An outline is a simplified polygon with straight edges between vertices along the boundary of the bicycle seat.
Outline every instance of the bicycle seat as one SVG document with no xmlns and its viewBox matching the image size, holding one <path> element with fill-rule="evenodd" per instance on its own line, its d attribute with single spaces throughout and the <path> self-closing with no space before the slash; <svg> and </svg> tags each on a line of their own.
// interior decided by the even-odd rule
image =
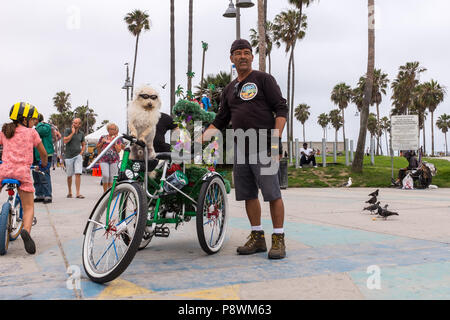
<svg viewBox="0 0 450 320">
<path fill-rule="evenodd" d="M 5 184 L 13 184 L 19 186 L 21 185 L 20 181 L 19 181 L 15 179 L 6 179 L 2 180 L 2 183 L 1 183 L 3 187 Z"/>
</svg>

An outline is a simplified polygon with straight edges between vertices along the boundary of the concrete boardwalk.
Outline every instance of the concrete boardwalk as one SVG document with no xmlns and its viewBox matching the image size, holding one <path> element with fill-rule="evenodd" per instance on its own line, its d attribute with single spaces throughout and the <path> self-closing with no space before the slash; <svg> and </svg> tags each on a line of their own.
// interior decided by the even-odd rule
<svg viewBox="0 0 450 320">
<path fill-rule="evenodd" d="M 389 204 L 388 208 L 401 214 L 386 221 L 361 212 L 371 190 L 362 188 L 338 189 L 289 189 L 283 191 L 286 210 L 285 232 L 288 258 L 278 261 L 267 260 L 267 252 L 245 257 L 236 255 L 236 247 L 243 244 L 249 232 L 249 226 L 242 203 L 234 201 L 233 192 L 229 198 L 231 213 L 227 241 L 220 253 L 208 257 L 198 245 L 194 220 L 172 231 L 169 238 L 154 238 L 148 248 L 137 253 L 136 257 L 120 278 L 106 285 L 99 285 L 90 281 L 84 273 L 81 258 L 82 232 L 89 214 L 101 194 L 100 177 L 82 176 L 82 193 L 87 199 L 66 198 L 67 189 L 64 172 L 59 168 L 53 173 L 54 202 L 48 205 L 36 204 L 35 209 L 38 222 L 32 233 L 37 245 L 37 253 L 33 256 L 26 254 L 21 238 L 11 244 L 7 255 L 0 257 L 0 299 L 278 299 L 450 299 L 450 189 L 414 190 L 381 189 L 379 199 L 382 205 Z M 269 248 L 272 229 L 268 204 L 263 204 L 263 223 Z M 68 268 L 73 272 L 81 271 L 81 290 L 71 289 Z M 2 204 L 7 197 L 3 191 L 0 197 Z"/>
</svg>

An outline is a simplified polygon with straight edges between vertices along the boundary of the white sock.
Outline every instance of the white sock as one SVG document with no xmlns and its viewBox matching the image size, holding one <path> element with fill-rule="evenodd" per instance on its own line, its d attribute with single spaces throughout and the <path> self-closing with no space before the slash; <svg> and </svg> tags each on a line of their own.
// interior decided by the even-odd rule
<svg viewBox="0 0 450 320">
<path fill-rule="evenodd" d="M 273 231 L 274 234 L 283 234 L 284 232 L 284 228 L 274 228 Z"/>
<path fill-rule="evenodd" d="M 263 230 L 262 225 L 258 225 L 260 226 L 251 226 L 251 230 L 254 231 L 261 231 Z"/>
</svg>

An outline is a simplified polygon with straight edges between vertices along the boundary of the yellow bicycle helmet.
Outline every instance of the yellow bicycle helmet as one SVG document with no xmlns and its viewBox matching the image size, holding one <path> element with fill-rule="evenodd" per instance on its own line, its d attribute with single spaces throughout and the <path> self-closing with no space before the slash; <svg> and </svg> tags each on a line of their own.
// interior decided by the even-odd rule
<svg viewBox="0 0 450 320">
<path fill-rule="evenodd" d="M 11 120 L 19 120 L 20 118 L 29 119 L 37 119 L 39 114 L 37 108 L 34 106 L 28 103 L 24 102 L 19 102 L 15 104 L 11 107 L 11 108 L 9 116 Z"/>
</svg>

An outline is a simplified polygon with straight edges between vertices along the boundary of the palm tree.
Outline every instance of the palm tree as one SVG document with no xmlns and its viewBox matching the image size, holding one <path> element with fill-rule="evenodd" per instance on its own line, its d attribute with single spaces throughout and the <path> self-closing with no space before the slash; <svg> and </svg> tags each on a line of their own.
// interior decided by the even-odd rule
<svg viewBox="0 0 450 320">
<path fill-rule="evenodd" d="M 397 115 L 408 114 L 414 94 L 414 90 L 419 83 L 419 78 L 420 74 L 426 71 L 427 69 L 420 66 L 420 62 L 407 62 L 405 66 L 400 66 L 398 74 L 396 79 L 392 83 L 391 87 L 393 91 L 392 99 L 394 107 L 392 111 L 392 115 Z"/>
<path fill-rule="evenodd" d="M 325 139 L 326 137 L 326 129 L 329 123 L 330 123 L 330 119 L 328 114 L 327 113 L 323 113 L 318 116 L 318 119 L 317 123 L 323 128 L 324 132 L 323 138 Z"/>
<path fill-rule="evenodd" d="M 420 129 L 423 133 L 423 151 L 426 155 L 426 140 L 425 121 L 427 114 L 427 107 L 425 103 L 423 98 L 424 90 L 424 85 L 419 83 L 414 90 L 411 104 L 409 108 L 409 113 L 412 114 L 418 115 L 419 122 L 418 133 L 419 138 L 420 136 Z"/>
<path fill-rule="evenodd" d="M 388 132 L 390 132 L 390 125 L 391 127 L 390 121 L 388 117 L 384 116 L 380 121 L 380 126 L 381 130 L 383 130 L 385 135 L 386 149 L 386 154 L 389 155 L 389 151 L 388 136 Z"/>
<path fill-rule="evenodd" d="M 341 113 L 342 112 L 338 109 L 334 109 L 330 111 L 329 116 L 330 122 L 335 129 L 335 137 L 336 147 L 338 144 L 338 133 L 339 129 L 343 126 L 343 119 Z"/>
<path fill-rule="evenodd" d="M 270 75 L 271 73 L 271 54 L 274 43 L 278 49 L 281 45 L 280 41 L 279 41 L 275 39 L 274 30 L 274 25 L 272 22 L 268 21 L 267 20 L 265 29 L 266 33 L 266 53 L 268 60 L 268 70 Z M 259 37 L 258 33 L 255 29 L 251 28 L 250 31 L 250 36 L 249 36 L 252 47 L 256 48 L 256 53 L 259 54 Z"/>
<path fill-rule="evenodd" d="M 98 115 L 94 112 L 95 111 L 87 106 L 78 106 L 74 111 L 74 116 L 81 119 L 82 125 L 81 123 L 81 128 L 85 133 L 86 135 L 94 131 L 93 128 L 96 122 L 96 118 Z"/>
<path fill-rule="evenodd" d="M 379 132 L 379 128 L 377 120 L 376 114 L 372 113 L 370 113 L 368 118 L 368 122 L 367 129 L 371 135 L 371 139 L 373 139 L 373 137 L 377 137 L 377 136 Z"/>
<path fill-rule="evenodd" d="M 377 121 L 380 122 L 380 115 L 379 106 L 382 101 L 382 95 L 386 95 L 386 90 L 388 86 L 389 81 L 387 74 L 382 72 L 381 69 L 374 69 L 374 80 L 372 94 L 372 100 L 370 105 L 376 105 L 377 117 Z M 362 90 L 363 92 L 366 78 L 365 76 L 360 78 L 358 85 Z M 380 149 L 382 153 L 382 150 L 380 144 L 380 139 L 378 134 L 377 143 L 376 154 L 378 155 Z"/>
<path fill-rule="evenodd" d="M 188 38 L 188 73 L 192 72 L 192 48 L 193 28 L 193 0 L 189 0 L 189 17 Z M 188 76 L 188 81 L 187 90 L 193 91 L 192 90 L 192 78 Z"/>
<path fill-rule="evenodd" d="M 126 15 L 123 20 L 128 24 L 128 29 L 136 38 L 134 65 L 132 75 L 132 79 L 131 96 L 133 97 L 134 84 L 137 58 L 139 39 L 142 31 L 150 30 L 150 26 L 149 15 L 144 11 L 138 10 L 134 10 Z"/>
<path fill-rule="evenodd" d="M 434 80 L 429 81 L 423 84 L 423 91 L 422 96 L 423 102 L 428 108 L 431 114 L 431 121 L 432 143 L 432 156 L 434 156 L 434 122 L 433 118 L 434 116 L 434 112 L 439 104 L 443 102 L 446 91 L 447 90 Z"/>
<path fill-rule="evenodd" d="M 445 137 L 445 146 L 446 148 L 445 152 L 445 156 L 449 155 L 448 154 L 447 135 L 447 133 L 450 128 L 450 115 L 444 114 L 443 114 L 437 119 L 436 124 L 436 126 L 444 133 Z"/>
<path fill-rule="evenodd" d="M 351 87 L 347 85 L 344 83 L 338 83 L 333 89 L 331 95 L 331 101 L 335 103 L 339 108 L 342 112 L 343 126 L 343 137 L 344 145 L 346 140 L 345 133 L 345 118 L 344 111 L 345 109 L 348 105 L 352 98 L 352 92 L 353 94 Z"/>
<path fill-rule="evenodd" d="M 309 108 L 311 107 L 306 104 L 299 104 L 295 109 L 295 117 L 298 121 L 302 123 L 303 127 L 303 140 L 304 144 L 306 142 L 305 135 L 305 123 L 308 119 L 310 115 Z"/>
<path fill-rule="evenodd" d="M 277 15 L 274 20 L 274 32 L 276 41 L 280 41 L 286 44 L 285 52 L 290 54 L 288 65 L 287 88 L 287 101 L 289 111 L 288 114 L 287 128 L 288 146 L 288 153 L 291 154 L 290 142 L 292 141 L 293 135 L 293 114 L 295 79 L 294 51 L 297 40 L 304 38 L 307 25 L 306 21 L 307 19 L 306 15 L 302 15 L 299 11 L 293 10 L 287 10 L 289 11 L 284 11 Z M 291 83 L 291 77 L 292 79 L 292 86 Z M 292 90 L 292 96 L 290 95 Z"/>
<path fill-rule="evenodd" d="M 206 52 L 208 49 L 208 43 L 202 41 L 203 56 L 202 59 L 202 71 L 200 87 L 203 88 L 204 75 L 205 57 Z M 204 91 L 200 92 L 203 93 L 203 92 Z"/>
<path fill-rule="evenodd" d="M 367 127 L 369 114 L 369 106 L 372 100 L 372 93 L 374 78 L 375 52 L 375 23 L 374 0 L 368 0 L 368 53 L 367 74 L 366 83 L 364 89 L 364 98 L 360 118 L 360 128 L 355 156 L 352 165 L 352 172 L 362 172 L 363 168 L 364 151 L 365 147 Z"/>
<path fill-rule="evenodd" d="M 54 105 L 59 113 L 62 113 L 70 110 L 71 109 L 70 96 L 71 94 L 64 91 L 59 91 L 61 92 L 57 92 L 53 98 L 53 101 Z"/>
</svg>

